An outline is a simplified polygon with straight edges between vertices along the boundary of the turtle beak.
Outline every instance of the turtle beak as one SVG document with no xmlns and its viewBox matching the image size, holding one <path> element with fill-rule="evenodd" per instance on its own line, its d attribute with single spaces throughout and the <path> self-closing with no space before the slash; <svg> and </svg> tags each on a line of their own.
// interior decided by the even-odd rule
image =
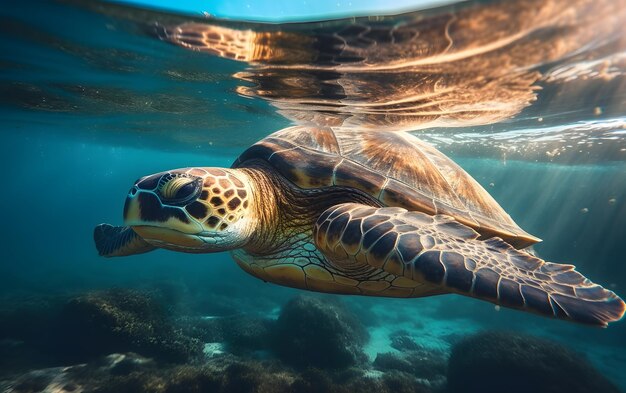
<svg viewBox="0 0 626 393">
<path fill-rule="evenodd" d="M 187 234 L 173 229 L 146 225 L 138 225 L 136 226 L 132 226 L 133 231 L 150 244 L 157 247 L 178 251 L 194 253 L 201 253 L 206 252 L 207 245 L 199 236 Z"/>
</svg>

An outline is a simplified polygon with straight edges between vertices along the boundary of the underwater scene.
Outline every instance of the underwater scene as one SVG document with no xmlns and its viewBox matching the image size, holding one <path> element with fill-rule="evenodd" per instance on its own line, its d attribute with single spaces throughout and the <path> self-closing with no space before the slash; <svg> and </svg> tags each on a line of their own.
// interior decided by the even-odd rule
<svg viewBox="0 0 626 393">
<path fill-rule="evenodd" d="M 379 393 L 626 392 L 626 323 L 623 319 L 626 290 L 626 0 L 474 0 L 455 2 L 399 2 L 401 9 L 361 7 L 333 8 L 334 2 L 230 3 L 222 13 L 189 8 L 187 2 L 163 4 L 65 0 L 5 1 L 0 9 L 0 157 L 4 171 L 0 196 L 3 220 L 0 253 L 0 392 L 375 392 Z"/>
</svg>

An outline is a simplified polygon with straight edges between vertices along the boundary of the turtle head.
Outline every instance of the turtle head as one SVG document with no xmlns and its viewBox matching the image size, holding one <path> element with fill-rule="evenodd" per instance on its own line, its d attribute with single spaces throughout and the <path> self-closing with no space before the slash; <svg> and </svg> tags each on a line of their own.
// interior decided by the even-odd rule
<svg viewBox="0 0 626 393">
<path fill-rule="evenodd" d="M 153 246 L 179 251 L 201 253 L 223 251 L 241 247 L 246 244 L 255 226 L 254 216 L 251 212 L 251 189 L 245 175 L 236 169 L 206 168 L 184 168 L 155 174 L 141 178 L 133 185 L 127 197 L 124 209 L 124 220 L 136 233 Z"/>
</svg>

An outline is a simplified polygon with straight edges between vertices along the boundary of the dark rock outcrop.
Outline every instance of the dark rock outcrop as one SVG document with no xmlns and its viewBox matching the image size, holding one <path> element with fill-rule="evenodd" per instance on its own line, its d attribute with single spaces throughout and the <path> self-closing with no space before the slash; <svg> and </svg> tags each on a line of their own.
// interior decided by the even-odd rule
<svg viewBox="0 0 626 393">
<path fill-rule="evenodd" d="M 341 369 L 364 362 L 366 358 L 362 351 L 362 347 L 368 339 L 368 333 L 355 316 L 338 303 L 320 300 L 314 297 L 298 296 L 287 303 L 282 310 L 273 333 L 272 344 L 273 351 L 286 363 L 298 368 L 309 367 L 314 367 L 326 369 Z"/>
<path fill-rule="evenodd" d="M 472 336 L 461 341 L 453 347 L 449 362 L 448 375 L 448 392 L 466 392 L 499 393 L 505 391 L 509 393 L 586 393 L 590 392 L 617 393 L 618 389 L 595 369 L 585 358 L 561 345 L 542 339 L 516 333 L 488 332 Z"/>
<path fill-rule="evenodd" d="M 109 354 L 113 352 L 135 352 L 161 361 L 174 362 L 185 362 L 202 355 L 202 344 L 198 340 L 185 335 L 171 323 L 164 310 L 157 301 L 144 293 L 132 290 L 110 290 L 101 292 L 93 292 L 76 297 L 67 302 L 60 314 L 56 330 L 57 351 L 66 355 L 71 359 L 81 360 Z"/>
</svg>

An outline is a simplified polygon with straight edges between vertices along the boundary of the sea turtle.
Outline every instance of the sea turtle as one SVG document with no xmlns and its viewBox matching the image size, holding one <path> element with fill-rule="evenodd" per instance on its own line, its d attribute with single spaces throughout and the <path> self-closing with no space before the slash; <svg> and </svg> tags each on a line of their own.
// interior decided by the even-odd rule
<svg viewBox="0 0 626 393">
<path fill-rule="evenodd" d="M 250 147 L 228 168 L 187 168 L 168 171 L 141 178 L 131 188 L 124 207 L 124 228 L 101 223 L 95 230 L 94 237 L 99 254 L 106 256 L 121 256 L 141 253 L 160 248 L 192 253 L 231 251 L 233 258 L 246 272 L 265 281 L 297 288 L 330 293 L 396 297 L 419 297 L 449 293 L 471 296 L 505 306 L 585 323 L 604 326 L 621 318 L 626 306 L 616 294 L 590 281 L 574 270 L 574 266 L 545 262 L 523 249 L 540 240 L 521 229 L 487 192 L 471 176 L 438 150 L 407 133 L 351 132 L 319 127 L 294 126 L 274 133 Z"/>
</svg>

